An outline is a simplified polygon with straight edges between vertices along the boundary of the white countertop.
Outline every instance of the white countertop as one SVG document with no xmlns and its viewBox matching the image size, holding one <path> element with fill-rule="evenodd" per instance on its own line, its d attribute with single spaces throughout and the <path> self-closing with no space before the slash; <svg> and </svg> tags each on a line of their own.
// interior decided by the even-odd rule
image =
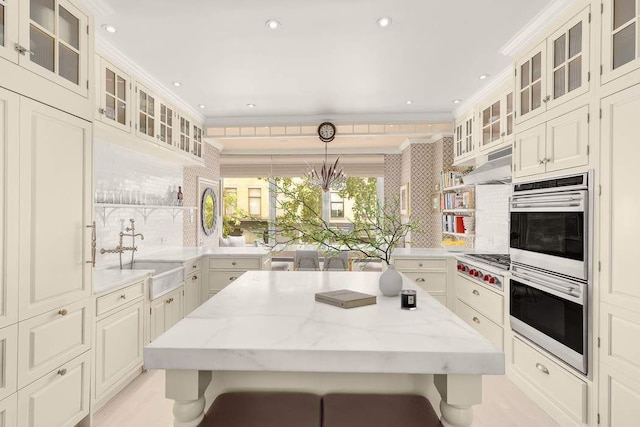
<svg viewBox="0 0 640 427">
<path fill-rule="evenodd" d="M 93 291 L 96 296 L 120 289 L 131 283 L 139 280 L 143 280 L 150 276 L 155 271 L 151 270 L 131 270 L 109 269 L 97 269 L 94 271 L 93 284 Z"/>
<path fill-rule="evenodd" d="M 155 261 L 171 261 L 186 262 L 200 257 L 209 255 L 218 256 L 232 256 L 236 257 L 269 255 L 269 249 L 261 247 L 227 247 L 213 248 L 191 247 L 176 247 L 153 253 L 144 255 L 136 256 L 136 260 Z"/>
<path fill-rule="evenodd" d="M 189 315 L 144 349 L 145 368 L 174 369 L 324 372 L 504 374 L 504 354 L 450 311 L 404 276 L 404 288 L 418 290 L 418 311 L 400 310 L 400 297 L 384 297 L 378 291 L 378 272 L 311 272 L 249 271 Z M 346 309 L 316 302 L 313 295 L 317 292 L 344 288 L 378 295 L 377 305 Z"/>
<path fill-rule="evenodd" d="M 403 257 L 454 257 L 463 253 L 459 252 L 448 251 L 442 248 L 396 248 L 392 253 L 392 257 L 398 258 Z"/>
</svg>

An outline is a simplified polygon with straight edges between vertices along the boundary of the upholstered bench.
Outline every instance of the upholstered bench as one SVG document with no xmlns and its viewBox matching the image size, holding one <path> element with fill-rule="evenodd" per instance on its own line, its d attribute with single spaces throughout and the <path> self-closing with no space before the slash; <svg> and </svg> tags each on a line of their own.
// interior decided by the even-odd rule
<svg viewBox="0 0 640 427">
<path fill-rule="evenodd" d="M 329 394 L 324 396 L 322 400 L 323 414 L 323 427 L 436 427 L 441 426 L 439 419 L 428 399 L 422 396 L 414 395 L 361 394 Z"/>
<path fill-rule="evenodd" d="M 199 427 L 321 427 L 321 397 L 313 394 L 305 393 L 263 392 L 234 392 L 223 394 L 217 397 L 201 423 Z"/>
</svg>

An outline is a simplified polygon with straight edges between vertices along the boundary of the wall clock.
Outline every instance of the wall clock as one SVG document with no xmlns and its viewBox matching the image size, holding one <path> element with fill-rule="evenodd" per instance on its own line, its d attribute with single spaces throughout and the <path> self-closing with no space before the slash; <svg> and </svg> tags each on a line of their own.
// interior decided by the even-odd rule
<svg viewBox="0 0 640 427">
<path fill-rule="evenodd" d="M 328 122 L 323 122 L 325 123 L 320 124 L 318 128 L 318 133 L 319 137 L 322 141 L 326 143 L 331 142 L 335 138 L 336 132 L 336 128 L 332 123 Z"/>
</svg>

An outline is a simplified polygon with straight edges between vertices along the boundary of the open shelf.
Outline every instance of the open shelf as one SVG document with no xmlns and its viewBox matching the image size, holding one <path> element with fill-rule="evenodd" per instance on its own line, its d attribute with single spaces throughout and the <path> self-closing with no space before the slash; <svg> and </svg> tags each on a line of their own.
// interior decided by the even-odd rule
<svg viewBox="0 0 640 427">
<path fill-rule="evenodd" d="M 441 192 L 452 192 L 468 188 L 474 187 L 474 184 L 461 184 L 459 185 L 454 186 L 443 188 L 442 188 Z"/>
<path fill-rule="evenodd" d="M 166 211 L 172 215 L 174 222 L 178 214 L 185 211 L 196 209 L 192 206 L 180 206 L 158 205 L 147 205 L 125 204 L 95 203 L 94 206 L 95 211 L 100 215 L 104 226 L 111 215 L 119 209 L 134 209 L 143 216 L 145 224 L 150 215 L 157 210 L 162 210 Z"/>
<path fill-rule="evenodd" d="M 467 233 L 459 233 L 447 232 L 443 231 L 442 234 L 445 235 L 453 236 L 458 237 L 467 237 L 471 238 L 475 237 L 475 234 Z"/>
<path fill-rule="evenodd" d="M 445 213 L 471 213 L 475 212 L 475 209 L 467 209 L 462 208 L 458 209 L 443 209 L 442 212 Z"/>
</svg>

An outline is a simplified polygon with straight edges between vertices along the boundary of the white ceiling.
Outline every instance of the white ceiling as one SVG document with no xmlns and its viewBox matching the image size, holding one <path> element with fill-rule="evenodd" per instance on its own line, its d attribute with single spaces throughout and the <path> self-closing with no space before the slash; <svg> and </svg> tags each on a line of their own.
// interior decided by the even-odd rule
<svg viewBox="0 0 640 427">
<path fill-rule="evenodd" d="M 380 121 L 388 117 L 410 120 L 441 120 L 450 118 L 454 99 L 465 99 L 491 80 L 480 81 L 477 76 L 486 73 L 496 76 L 512 61 L 497 51 L 551 1 L 545 0 L 206 0 L 85 0 L 96 15 L 96 28 L 103 24 L 112 24 L 119 30 L 113 35 L 100 30 L 100 36 L 129 57 L 191 106 L 206 105 L 202 112 L 209 124 L 238 124 L 316 122 L 319 117 L 339 122 L 342 118 Z M 394 21 L 389 28 L 380 28 L 375 21 L 382 16 L 390 16 Z M 274 32 L 266 28 L 265 21 L 272 18 L 281 21 L 282 27 Z M 176 79 L 184 84 L 179 89 L 169 85 Z M 247 103 L 257 104 L 255 109 L 246 108 Z"/>
</svg>

